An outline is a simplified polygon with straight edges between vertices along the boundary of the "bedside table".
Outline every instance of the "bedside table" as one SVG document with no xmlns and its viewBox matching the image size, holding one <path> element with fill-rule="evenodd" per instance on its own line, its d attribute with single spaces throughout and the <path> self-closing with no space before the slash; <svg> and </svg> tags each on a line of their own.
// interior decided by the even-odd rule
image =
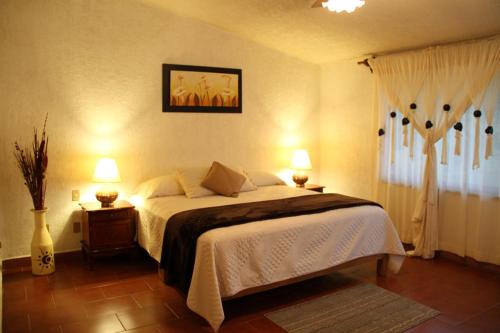
<svg viewBox="0 0 500 333">
<path fill-rule="evenodd" d="M 135 253 L 137 246 L 135 239 L 136 229 L 134 206 L 125 201 L 116 201 L 112 207 L 101 208 L 101 203 L 81 203 L 82 213 L 82 252 L 89 265 L 92 267 L 94 257 L 102 255 L 112 255 L 125 252 L 130 252 Z"/>
<path fill-rule="evenodd" d="M 305 184 L 305 187 L 303 187 L 307 190 L 309 190 L 317 192 L 323 193 L 325 186 L 310 184 Z"/>
</svg>

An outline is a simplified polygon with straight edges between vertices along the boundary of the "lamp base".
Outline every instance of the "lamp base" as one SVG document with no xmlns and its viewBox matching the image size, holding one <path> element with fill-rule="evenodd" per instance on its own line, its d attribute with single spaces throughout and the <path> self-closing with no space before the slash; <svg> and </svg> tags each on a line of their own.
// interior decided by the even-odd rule
<svg viewBox="0 0 500 333">
<path fill-rule="evenodd" d="M 118 192 L 114 190 L 104 189 L 106 190 L 100 190 L 96 192 L 96 199 L 101 202 L 101 207 L 104 208 L 109 207 L 113 207 L 113 202 L 117 199 L 118 195 Z"/>
<path fill-rule="evenodd" d="M 307 181 L 308 180 L 308 176 L 304 174 L 294 174 L 292 178 L 295 183 L 296 183 L 296 187 L 303 187 L 306 185 L 304 185 Z"/>
</svg>

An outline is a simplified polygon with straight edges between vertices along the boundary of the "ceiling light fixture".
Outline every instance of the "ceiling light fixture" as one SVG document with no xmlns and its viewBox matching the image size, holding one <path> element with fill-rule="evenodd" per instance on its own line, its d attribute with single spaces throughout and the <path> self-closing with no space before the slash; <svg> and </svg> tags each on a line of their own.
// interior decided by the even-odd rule
<svg viewBox="0 0 500 333">
<path fill-rule="evenodd" d="M 329 11 L 334 11 L 338 13 L 345 11 L 349 13 L 351 13 L 358 8 L 363 7 L 361 6 L 365 5 L 365 1 L 363 0 L 329 0 L 322 3 L 323 8 L 328 8 Z"/>
</svg>

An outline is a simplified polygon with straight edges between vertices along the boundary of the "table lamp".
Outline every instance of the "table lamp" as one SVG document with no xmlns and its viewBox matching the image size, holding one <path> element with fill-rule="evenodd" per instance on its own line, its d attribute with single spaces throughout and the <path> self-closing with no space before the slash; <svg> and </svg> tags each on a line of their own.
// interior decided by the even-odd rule
<svg viewBox="0 0 500 333">
<path fill-rule="evenodd" d="M 104 183 L 104 185 L 96 192 L 96 196 L 97 200 L 101 202 L 101 207 L 112 207 L 114 202 L 118 196 L 118 192 L 114 189 L 110 183 L 114 183 L 121 182 L 121 180 L 117 166 L 115 161 L 111 158 L 99 158 L 97 163 L 93 177 L 93 182 Z"/>
<path fill-rule="evenodd" d="M 304 187 L 304 184 L 307 182 L 308 178 L 304 171 L 307 170 L 311 170 L 312 168 L 309 156 L 307 150 L 303 149 L 299 149 L 294 151 L 292 159 L 292 164 L 291 168 L 297 171 L 293 176 L 293 180 L 296 184 L 297 187 Z"/>
</svg>

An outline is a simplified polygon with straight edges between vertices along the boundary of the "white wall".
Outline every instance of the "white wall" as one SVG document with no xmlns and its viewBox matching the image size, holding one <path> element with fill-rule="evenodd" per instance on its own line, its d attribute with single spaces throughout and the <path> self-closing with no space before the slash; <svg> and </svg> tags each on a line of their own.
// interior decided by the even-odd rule
<svg viewBox="0 0 500 333">
<path fill-rule="evenodd" d="M 367 67 L 357 65 L 354 60 L 344 62 L 321 65 L 320 124 L 320 182 L 327 187 L 327 192 L 334 192 L 366 198 L 373 198 L 373 192 L 372 188 L 374 181 L 376 138 L 372 107 L 373 90 L 371 73 Z"/>
<path fill-rule="evenodd" d="M 319 166 L 318 104 L 319 100 L 319 67 L 302 62 L 197 21 L 180 17 L 133 0 L 94 1 L 45 1 L 5 0 L 0 2 L 0 110 L 2 118 L 0 125 L 0 210 L 4 259 L 28 255 L 32 230 L 31 202 L 12 154 L 14 140 L 30 143 L 33 126 L 41 126 L 48 111 L 49 159 L 47 200 L 48 220 L 56 251 L 78 249 L 81 235 L 72 232 L 72 222 L 80 220 L 78 205 L 71 201 L 71 189 L 80 189 L 84 197 L 92 194 L 92 186 L 89 182 L 97 157 L 103 154 L 116 157 L 123 181 L 120 185 L 123 194 L 129 194 L 138 182 L 178 166 L 208 165 L 215 159 L 247 166 L 278 171 L 288 167 L 291 148 L 306 147 L 310 150 L 313 166 Z M 161 63 L 186 64 L 238 68 L 243 70 L 243 114 L 225 114 L 161 113 Z"/>
</svg>

